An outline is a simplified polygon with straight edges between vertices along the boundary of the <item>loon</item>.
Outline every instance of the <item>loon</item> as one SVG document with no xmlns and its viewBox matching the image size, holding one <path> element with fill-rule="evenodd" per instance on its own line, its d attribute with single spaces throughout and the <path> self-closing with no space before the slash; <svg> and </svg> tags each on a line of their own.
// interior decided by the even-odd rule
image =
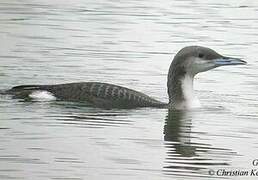
<svg viewBox="0 0 258 180">
<path fill-rule="evenodd" d="M 103 108 L 126 108 L 149 107 L 176 109 L 188 109 L 197 105 L 195 95 L 194 97 L 193 81 L 196 74 L 213 69 L 217 67 L 229 65 L 242 65 L 248 63 L 240 59 L 223 56 L 210 48 L 199 46 L 188 46 L 181 49 L 175 56 L 170 66 L 167 78 L 167 90 L 169 98 L 169 102 L 167 103 L 162 102 L 140 92 L 124 87 L 112 84 L 97 82 L 83 82 L 49 85 L 24 85 L 16 86 L 6 91 L 6 93 L 12 95 L 16 98 L 33 98 L 37 92 L 45 92 L 45 94 L 54 96 L 58 100 L 80 102 L 85 102 L 90 104 L 91 106 Z"/>
</svg>

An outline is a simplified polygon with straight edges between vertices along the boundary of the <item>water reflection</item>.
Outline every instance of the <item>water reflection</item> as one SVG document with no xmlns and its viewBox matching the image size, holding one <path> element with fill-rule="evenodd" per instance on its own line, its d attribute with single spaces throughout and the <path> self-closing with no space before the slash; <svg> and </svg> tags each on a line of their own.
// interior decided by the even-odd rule
<svg viewBox="0 0 258 180">
<path fill-rule="evenodd" d="M 164 140 L 168 142 L 177 142 L 174 146 L 176 153 L 186 157 L 191 157 L 195 155 L 195 147 L 191 145 L 190 138 L 191 140 L 190 132 L 191 134 L 191 117 L 184 111 L 174 111 L 170 110 L 172 111 L 168 111 L 168 115 L 166 119 L 165 118 L 164 133 Z"/>
<path fill-rule="evenodd" d="M 209 176 L 209 170 L 215 167 L 220 167 L 229 166 L 231 157 L 236 154 L 230 149 L 228 149 L 215 147 L 211 144 L 207 144 L 198 142 L 198 136 L 204 133 L 209 133 L 207 132 L 196 132 L 192 130 L 193 126 L 191 122 L 196 120 L 195 115 L 198 112 L 172 110 L 169 110 L 166 119 L 165 118 L 164 133 L 165 146 L 167 149 L 167 157 L 165 161 L 166 165 L 162 168 L 167 175 L 200 176 Z"/>
<path fill-rule="evenodd" d="M 118 113 L 107 114 L 102 112 L 97 112 L 99 113 L 89 113 L 73 114 L 67 115 L 64 117 L 56 117 L 56 119 L 60 124 L 77 126 L 80 127 L 94 128 L 98 128 L 110 126 L 117 127 L 121 125 L 126 125 L 130 124 L 130 120 L 117 119 L 116 117 L 123 115 Z"/>
<path fill-rule="evenodd" d="M 46 118 L 50 118 L 54 120 L 55 123 L 50 125 L 59 126 L 67 126 L 85 128 L 95 128 L 114 127 L 118 127 L 122 125 L 129 125 L 133 122 L 129 119 L 128 118 L 129 113 L 130 115 L 130 110 L 110 110 L 98 108 L 91 107 L 87 104 L 83 103 L 72 102 L 68 102 L 56 101 L 58 102 L 53 102 L 50 104 L 51 108 L 55 108 L 55 109 L 57 113 L 52 113 L 46 116 Z M 62 112 L 60 115 L 60 111 Z"/>
</svg>

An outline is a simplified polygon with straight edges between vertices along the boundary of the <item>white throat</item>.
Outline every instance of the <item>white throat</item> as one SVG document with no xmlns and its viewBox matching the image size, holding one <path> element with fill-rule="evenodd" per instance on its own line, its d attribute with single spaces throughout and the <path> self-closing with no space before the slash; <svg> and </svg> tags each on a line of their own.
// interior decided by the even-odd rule
<svg viewBox="0 0 258 180">
<path fill-rule="evenodd" d="M 197 97 L 195 96 L 194 91 L 193 84 L 194 76 L 189 75 L 185 75 L 184 78 L 181 79 L 183 95 L 184 95 L 184 102 L 179 106 L 182 106 L 182 108 L 186 108 L 188 109 L 192 108 L 196 108 L 200 107 L 200 103 Z"/>
</svg>

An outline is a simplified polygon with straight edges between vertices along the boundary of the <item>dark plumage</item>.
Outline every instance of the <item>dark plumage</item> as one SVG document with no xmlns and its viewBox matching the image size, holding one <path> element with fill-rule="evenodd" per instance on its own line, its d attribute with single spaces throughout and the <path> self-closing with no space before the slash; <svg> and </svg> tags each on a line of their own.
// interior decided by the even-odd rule
<svg viewBox="0 0 258 180">
<path fill-rule="evenodd" d="M 52 85 L 30 85 L 16 86 L 4 93 L 10 94 L 17 98 L 31 98 L 31 93 L 38 91 L 46 91 L 51 93 L 59 100 L 71 101 L 86 102 L 96 107 L 111 108 L 124 108 L 147 107 L 166 107 L 180 109 L 187 108 L 191 106 L 193 88 L 192 87 L 194 77 L 197 73 L 209 70 L 220 66 L 231 65 L 245 64 L 246 62 L 239 59 L 222 56 L 213 50 L 205 47 L 197 46 L 190 46 L 182 49 L 177 53 L 173 60 L 169 69 L 167 85 L 169 99 L 169 103 L 164 103 L 154 99 L 140 92 L 123 87 L 111 84 L 96 82 L 90 82 L 72 83 Z"/>
<path fill-rule="evenodd" d="M 50 92 L 59 100 L 85 102 L 89 103 L 94 106 L 98 107 L 109 108 L 122 108 L 145 107 L 162 107 L 166 105 L 166 104 L 156 100 L 140 92 L 130 89 L 112 84 L 96 82 L 82 82 L 80 83 L 72 83 L 52 85 L 29 85 L 17 86 L 7 91 L 9 94 L 13 94 L 16 98 L 27 98 L 34 91 L 41 90 Z"/>
</svg>

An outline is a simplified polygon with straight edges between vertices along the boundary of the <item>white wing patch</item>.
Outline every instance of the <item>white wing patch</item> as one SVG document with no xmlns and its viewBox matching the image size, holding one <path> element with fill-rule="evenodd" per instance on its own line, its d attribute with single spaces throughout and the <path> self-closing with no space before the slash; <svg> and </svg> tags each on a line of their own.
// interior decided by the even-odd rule
<svg viewBox="0 0 258 180">
<path fill-rule="evenodd" d="M 40 101 L 47 101 L 56 100 L 56 97 L 50 92 L 46 91 L 42 91 L 38 90 L 39 91 L 35 91 L 30 94 L 29 97 Z"/>
</svg>

